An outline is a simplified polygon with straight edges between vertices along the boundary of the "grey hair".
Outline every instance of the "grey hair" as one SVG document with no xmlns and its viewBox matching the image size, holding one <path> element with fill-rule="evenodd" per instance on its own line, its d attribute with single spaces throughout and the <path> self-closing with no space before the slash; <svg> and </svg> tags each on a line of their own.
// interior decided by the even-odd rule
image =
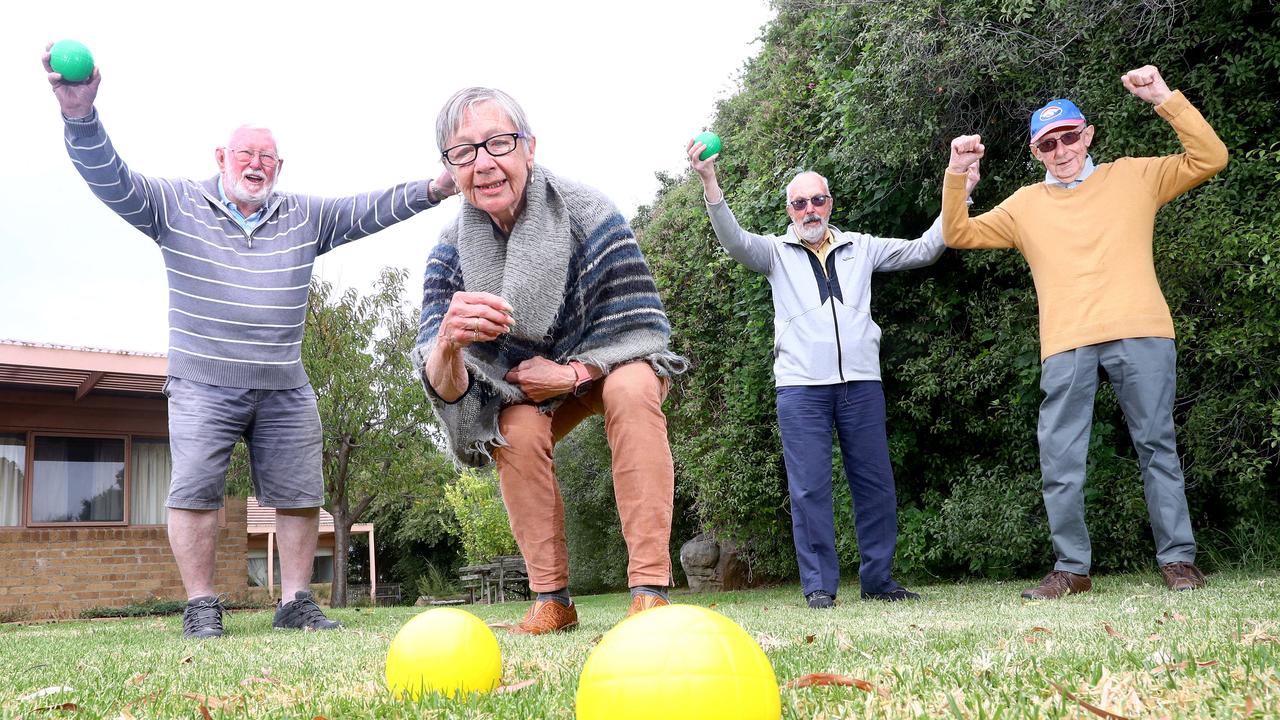
<svg viewBox="0 0 1280 720">
<path fill-rule="evenodd" d="M 271 135 L 273 143 L 275 146 L 277 156 L 281 155 L 278 141 L 270 127 L 262 124 L 254 123 L 244 123 L 233 130 L 228 137 L 227 143 L 224 147 L 231 150 L 232 141 L 238 133 L 244 130 L 258 130 L 265 131 Z"/>
<path fill-rule="evenodd" d="M 436 125 L 437 145 L 442 154 L 445 150 L 450 138 L 460 127 L 466 110 L 475 105 L 486 102 L 491 102 L 497 105 L 512 122 L 519 131 L 531 136 L 533 134 L 522 107 L 510 96 L 499 89 L 482 87 L 469 87 L 458 91 L 445 103 L 438 116 Z M 526 147 L 529 141 L 525 139 Z"/>
<path fill-rule="evenodd" d="M 784 199 L 789 201 L 792 189 L 796 185 L 800 178 L 806 175 L 812 175 L 817 177 L 821 182 L 825 193 L 829 195 L 831 191 L 828 180 L 817 172 L 806 170 L 796 174 L 787 186 L 784 192 Z"/>
</svg>

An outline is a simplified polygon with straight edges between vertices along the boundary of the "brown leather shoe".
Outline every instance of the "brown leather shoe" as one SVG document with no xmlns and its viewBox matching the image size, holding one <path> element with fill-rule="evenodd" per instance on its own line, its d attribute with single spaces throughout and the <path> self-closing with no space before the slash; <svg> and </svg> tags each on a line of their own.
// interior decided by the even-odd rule
<svg viewBox="0 0 1280 720">
<path fill-rule="evenodd" d="M 654 608 L 671 605 L 669 601 L 659 596 L 642 593 L 633 596 L 630 606 L 624 618 L 628 618 L 640 612 Z"/>
<path fill-rule="evenodd" d="M 508 633 L 515 634 L 539 635 L 555 632 L 572 630 L 578 626 L 578 616 L 574 605 L 565 606 L 555 601 L 535 601 L 519 624 L 508 628 Z"/>
<path fill-rule="evenodd" d="M 1175 562 L 1160 566 L 1160 571 L 1167 586 L 1172 591 L 1183 591 L 1197 589 L 1204 587 L 1206 583 L 1205 575 L 1193 564 L 1188 562 Z"/>
<path fill-rule="evenodd" d="M 1072 573 L 1066 571 L 1054 570 L 1047 574 L 1038 586 L 1021 592 L 1021 598 L 1033 600 L 1043 600 L 1058 599 L 1067 595 L 1091 591 L 1092 584 L 1089 576 Z"/>
</svg>

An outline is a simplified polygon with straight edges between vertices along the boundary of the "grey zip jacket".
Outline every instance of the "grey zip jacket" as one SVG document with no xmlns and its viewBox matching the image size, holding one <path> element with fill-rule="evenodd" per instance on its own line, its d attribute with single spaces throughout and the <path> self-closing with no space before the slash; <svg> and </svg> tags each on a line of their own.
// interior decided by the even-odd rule
<svg viewBox="0 0 1280 720">
<path fill-rule="evenodd" d="M 871 273 L 923 267 L 934 263 L 945 249 L 939 219 L 917 240 L 881 238 L 867 234 L 841 231 L 832 226 L 833 242 L 822 267 L 816 255 L 805 247 L 791 225 L 782 236 L 763 236 L 744 231 L 723 199 L 706 207 L 717 239 L 735 260 L 769 278 L 775 311 L 774 373 L 776 386 L 824 385 L 855 381 L 880 381 L 879 351 L 881 331 L 870 314 Z"/>
</svg>

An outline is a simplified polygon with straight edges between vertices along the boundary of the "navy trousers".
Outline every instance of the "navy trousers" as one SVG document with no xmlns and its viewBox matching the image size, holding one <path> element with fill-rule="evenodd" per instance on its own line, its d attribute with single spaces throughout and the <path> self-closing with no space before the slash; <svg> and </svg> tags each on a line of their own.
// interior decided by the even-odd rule
<svg viewBox="0 0 1280 720">
<path fill-rule="evenodd" d="M 888 453 L 885 400 L 880 381 L 853 381 L 841 384 L 814 386 L 790 386 L 777 388 L 777 409 L 790 495 L 794 539 L 803 591 L 806 595 L 820 589 L 836 596 L 840 570 L 836 553 L 833 508 L 832 426 L 837 433 L 854 512 L 856 536 L 861 560 L 859 575 L 862 592 L 888 592 L 899 587 L 891 578 L 891 565 L 896 546 L 896 491 Z"/>
</svg>

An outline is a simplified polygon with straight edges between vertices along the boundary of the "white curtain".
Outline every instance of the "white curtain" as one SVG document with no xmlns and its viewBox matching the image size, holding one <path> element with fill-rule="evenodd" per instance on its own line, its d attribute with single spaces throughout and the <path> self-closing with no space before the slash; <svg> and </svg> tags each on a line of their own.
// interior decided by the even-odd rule
<svg viewBox="0 0 1280 720">
<path fill-rule="evenodd" d="M 26 435 L 0 435 L 0 526 L 19 526 L 22 522 L 23 498 L 25 467 Z"/>
<path fill-rule="evenodd" d="M 130 498 L 130 525 L 148 525 L 165 524 L 167 520 L 167 510 L 165 503 L 171 482 L 172 462 L 167 440 L 135 439 L 132 443 Z"/>
</svg>

